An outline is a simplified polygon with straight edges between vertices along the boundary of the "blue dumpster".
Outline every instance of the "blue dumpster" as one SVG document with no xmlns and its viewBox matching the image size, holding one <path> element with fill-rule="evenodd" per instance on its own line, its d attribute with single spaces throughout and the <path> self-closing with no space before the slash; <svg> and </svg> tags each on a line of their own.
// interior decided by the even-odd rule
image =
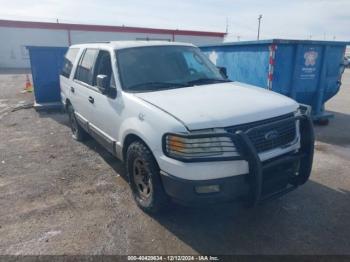
<svg viewBox="0 0 350 262">
<path fill-rule="evenodd" d="M 27 46 L 29 53 L 34 88 L 35 104 L 35 108 L 51 108 L 60 107 L 61 103 L 60 93 L 59 76 L 63 64 L 64 56 L 67 50 L 67 47 L 55 47 L 33 46 Z"/>
<path fill-rule="evenodd" d="M 290 97 L 301 103 L 312 106 L 313 119 L 322 123 L 328 123 L 328 119 L 332 115 L 324 111 L 324 104 L 338 92 L 341 84 L 340 80 L 344 69 L 343 61 L 347 42 L 300 40 L 290 40 L 275 39 L 269 40 L 226 43 L 218 45 L 203 46 L 201 49 L 217 66 L 226 67 L 229 79 L 254 85 L 274 91 Z"/>
</svg>

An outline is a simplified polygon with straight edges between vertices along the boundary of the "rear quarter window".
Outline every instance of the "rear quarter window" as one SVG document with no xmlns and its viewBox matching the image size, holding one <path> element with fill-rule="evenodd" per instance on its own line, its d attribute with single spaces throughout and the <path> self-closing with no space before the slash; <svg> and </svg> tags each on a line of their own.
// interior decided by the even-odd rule
<svg viewBox="0 0 350 262">
<path fill-rule="evenodd" d="M 85 53 L 83 55 L 82 59 L 81 59 L 76 71 L 75 79 L 76 79 L 87 84 L 92 85 L 93 71 L 94 65 L 98 51 L 97 49 L 86 49 Z"/>
<path fill-rule="evenodd" d="M 61 73 L 61 75 L 67 78 L 69 78 L 70 75 L 72 70 L 73 65 L 79 51 L 79 49 L 77 48 L 70 48 L 67 52 L 64 58 L 63 67 Z"/>
</svg>

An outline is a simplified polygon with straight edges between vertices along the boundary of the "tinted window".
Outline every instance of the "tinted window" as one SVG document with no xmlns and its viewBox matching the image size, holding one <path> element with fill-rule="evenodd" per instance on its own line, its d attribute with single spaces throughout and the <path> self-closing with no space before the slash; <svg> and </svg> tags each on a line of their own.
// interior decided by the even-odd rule
<svg viewBox="0 0 350 262">
<path fill-rule="evenodd" d="M 136 91 L 147 91 L 158 90 L 168 88 L 181 87 L 193 85 L 194 81 L 199 81 L 203 79 L 209 80 L 203 82 L 208 84 L 208 81 L 224 81 L 218 69 L 200 52 L 198 48 L 187 46 L 154 46 L 150 47 L 142 47 L 117 50 L 117 57 L 120 79 L 125 90 Z M 200 84 L 201 82 L 195 83 Z"/>
<path fill-rule="evenodd" d="M 79 49 L 75 48 L 72 48 L 67 51 L 67 52 L 64 59 L 63 66 L 62 70 L 61 75 L 66 77 L 69 78 L 74 62 L 78 53 Z"/>
<path fill-rule="evenodd" d="M 111 83 L 111 86 L 115 86 L 114 82 L 114 78 L 112 72 L 112 67 L 110 53 L 107 51 L 100 50 L 96 62 L 94 75 L 93 80 L 93 86 L 95 86 L 97 85 L 97 81 L 96 80 L 98 75 L 106 75 L 108 78 L 108 82 Z"/>
<path fill-rule="evenodd" d="M 92 84 L 93 72 L 93 68 L 95 60 L 98 50 L 96 49 L 87 49 L 82 58 L 78 66 L 75 78 L 81 81 L 90 85 Z"/>
</svg>

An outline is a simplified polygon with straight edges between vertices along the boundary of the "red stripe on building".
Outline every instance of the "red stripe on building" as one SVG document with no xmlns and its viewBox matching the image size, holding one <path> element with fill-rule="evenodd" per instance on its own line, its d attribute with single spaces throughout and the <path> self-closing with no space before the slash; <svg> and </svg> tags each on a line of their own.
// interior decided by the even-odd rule
<svg viewBox="0 0 350 262">
<path fill-rule="evenodd" d="M 200 36 L 223 37 L 227 34 L 226 33 L 218 32 L 194 31 L 190 30 L 179 30 L 167 29 L 147 28 L 138 27 L 116 26 L 95 25 L 81 24 L 56 23 L 42 22 L 19 21 L 9 20 L 0 20 L 0 27 L 5 27 L 28 28 L 42 29 L 63 30 L 91 31 L 108 32 L 113 32 L 136 33 L 163 34 L 178 35 Z"/>
</svg>

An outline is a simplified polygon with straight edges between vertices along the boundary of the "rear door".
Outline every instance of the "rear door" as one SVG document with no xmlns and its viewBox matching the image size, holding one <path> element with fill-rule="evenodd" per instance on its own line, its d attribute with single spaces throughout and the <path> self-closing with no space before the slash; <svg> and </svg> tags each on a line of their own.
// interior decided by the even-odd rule
<svg viewBox="0 0 350 262">
<path fill-rule="evenodd" d="M 65 104 L 66 99 L 70 97 L 70 90 L 72 78 L 71 76 L 72 74 L 72 70 L 76 60 L 79 52 L 79 48 L 70 48 L 65 55 L 64 59 L 63 64 L 62 70 L 60 74 L 60 80 L 61 98 L 64 104 Z"/>
<path fill-rule="evenodd" d="M 72 99 L 72 103 L 79 121 L 83 125 L 87 128 L 88 122 L 90 122 L 92 118 L 91 114 L 92 114 L 91 106 L 94 102 L 90 95 L 90 88 L 92 87 L 93 73 L 95 61 L 98 53 L 98 49 L 92 49 L 88 48 L 83 52 L 77 67 L 72 85 L 70 88 L 70 96 Z"/>
</svg>

